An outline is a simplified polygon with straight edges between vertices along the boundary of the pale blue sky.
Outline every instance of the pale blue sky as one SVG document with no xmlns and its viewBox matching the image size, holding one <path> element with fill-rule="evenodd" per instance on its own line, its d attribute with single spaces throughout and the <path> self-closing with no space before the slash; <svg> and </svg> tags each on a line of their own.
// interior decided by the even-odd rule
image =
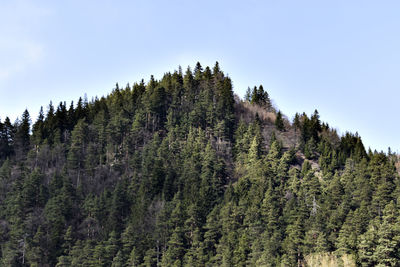
<svg viewBox="0 0 400 267">
<path fill-rule="evenodd" d="M 121 85 L 149 78 L 152 73 L 159 79 L 165 71 L 172 71 L 180 65 L 184 68 L 199 61 L 205 66 L 219 61 L 222 68 L 233 80 L 235 92 L 242 97 L 248 86 L 263 84 L 279 109 L 291 119 L 296 111 L 311 113 L 315 108 L 319 110 L 322 119 L 343 133 L 348 130 L 353 132 L 358 131 L 367 147 L 386 151 L 389 145 L 395 152 L 400 149 L 397 136 L 400 131 L 398 120 L 398 101 L 400 94 L 400 1 L 284 1 L 273 0 L 267 1 L 112 1 L 101 0 L 85 1 L 1 0 L 0 8 L 0 119 L 10 116 L 14 120 L 27 107 L 35 121 L 41 105 L 47 106 L 50 100 L 57 106 L 60 100 L 75 101 L 86 92 L 89 98 L 108 94 L 117 81 Z"/>
</svg>

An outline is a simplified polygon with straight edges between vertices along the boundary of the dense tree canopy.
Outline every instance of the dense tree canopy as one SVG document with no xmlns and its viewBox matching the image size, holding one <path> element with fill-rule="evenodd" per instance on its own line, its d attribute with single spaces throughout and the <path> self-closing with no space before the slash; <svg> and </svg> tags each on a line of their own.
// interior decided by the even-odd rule
<svg viewBox="0 0 400 267">
<path fill-rule="evenodd" d="M 272 106 L 269 94 L 261 86 L 248 89 L 244 101 L 233 94 L 231 79 L 224 74 L 217 63 L 212 69 L 197 63 L 195 68 L 167 73 L 158 81 L 152 76 L 147 84 L 143 81 L 121 88 L 117 83 L 110 95 L 88 101 L 86 97 L 68 105 L 63 101 L 55 108 L 51 102 L 45 112 L 42 108 L 34 124 L 28 111 L 24 111 L 20 119 L 13 123 L 7 118 L 0 122 L 0 266 L 283 266 L 303 265 L 316 255 L 334 257 L 339 261 L 345 256 L 362 266 L 396 266 L 400 260 L 400 243 L 399 212 L 400 180 L 396 169 L 397 155 L 366 151 L 359 135 L 350 133 L 340 136 L 328 124 L 322 123 L 317 110 L 310 116 L 297 113 L 292 123 Z"/>
</svg>

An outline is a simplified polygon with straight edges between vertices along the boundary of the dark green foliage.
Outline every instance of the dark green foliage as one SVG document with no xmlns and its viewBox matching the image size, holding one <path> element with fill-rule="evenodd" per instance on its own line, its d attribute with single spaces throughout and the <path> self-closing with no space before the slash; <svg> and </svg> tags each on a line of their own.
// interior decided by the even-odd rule
<svg viewBox="0 0 400 267">
<path fill-rule="evenodd" d="M 245 97 L 245 100 L 249 101 L 250 103 L 259 105 L 264 107 L 268 110 L 272 108 L 271 101 L 269 97 L 269 95 L 267 91 L 264 91 L 264 89 L 262 85 L 260 85 L 257 89 L 256 85 L 251 91 L 248 87 Z"/>
<path fill-rule="evenodd" d="M 278 112 L 275 120 L 275 124 L 276 128 L 280 131 L 283 131 L 284 129 L 284 122 L 282 116 L 282 114 L 279 110 Z"/>
<path fill-rule="evenodd" d="M 25 110 L 23 114 L 20 122 L 16 123 L 15 127 L 14 148 L 16 155 L 17 160 L 23 160 L 26 156 L 26 155 L 30 148 L 30 116 L 28 110 Z"/>
<path fill-rule="evenodd" d="M 10 120 L 7 116 L 3 124 L 0 120 L 0 160 L 4 160 L 14 154 L 14 128 L 10 121 Z"/>
<path fill-rule="evenodd" d="M 366 152 L 358 134 L 347 133 L 341 137 L 326 124 L 321 122 L 317 110 L 310 116 L 296 114 L 292 125 L 273 109 L 269 96 L 262 86 L 247 91 L 244 102 L 233 95 L 231 79 L 222 72 L 217 62 L 212 69 L 197 63 L 193 71 L 189 68 L 165 74 L 160 81 L 151 76 L 148 83 L 141 82 L 121 88 L 118 83 L 109 95 L 89 101 L 84 97 L 68 106 L 62 101 L 56 109 L 50 101 L 46 115 L 42 110 L 32 127 L 28 110 L 13 124 L 7 117 L 0 125 L 0 266 L 266 266 L 304 266 L 308 254 L 318 253 L 353 254 L 361 266 L 396 266 L 400 259 L 399 199 L 400 181 L 396 168 L 398 157 L 395 153 Z M 274 114 L 277 120 L 271 122 L 267 117 Z"/>
</svg>

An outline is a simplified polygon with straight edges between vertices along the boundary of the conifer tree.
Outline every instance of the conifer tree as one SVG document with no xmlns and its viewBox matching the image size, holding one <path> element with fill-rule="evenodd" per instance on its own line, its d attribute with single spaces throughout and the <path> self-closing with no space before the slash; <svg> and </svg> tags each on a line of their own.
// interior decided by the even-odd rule
<svg viewBox="0 0 400 267">
<path fill-rule="evenodd" d="M 280 131 L 283 131 L 284 129 L 284 124 L 282 116 L 282 114 L 279 110 L 278 112 L 275 120 L 275 124 L 276 128 Z"/>
<path fill-rule="evenodd" d="M 15 141 L 15 150 L 17 154 L 17 158 L 20 160 L 24 159 L 23 158 L 29 150 L 30 148 L 30 122 L 31 124 L 30 116 L 28 110 L 25 110 L 23 114 L 22 115 L 21 122 L 16 126 Z"/>
<path fill-rule="evenodd" d="M 77 171 L 77 185 L 80 185 L 81 172 L 84 166 L 86 147 L 87 125 L 83 120 L 79 120 L 72 132 L 71 142 L 71 146 L 70 150 L 68 154 L 68 159 L 69 165 L 71 169 Z"/>
</svg>

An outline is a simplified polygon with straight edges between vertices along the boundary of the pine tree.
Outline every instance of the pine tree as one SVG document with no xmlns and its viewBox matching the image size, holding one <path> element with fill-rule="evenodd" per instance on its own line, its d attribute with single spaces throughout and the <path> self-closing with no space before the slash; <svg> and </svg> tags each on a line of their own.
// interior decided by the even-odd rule
<svg viewBox="0 0 400 267">
<path fill-rule="evenodd" d="M 4 122 L 5 123 L 0 123 L 0 159 L 5 159 L 9 157 L 14 154 L 14 140 L 15 142 L 14 135 L 14 128 L 10 121 L 10 120 L 7 116 Z"/>
<path fill-rule="evenodd" d="M 37 147 L 43 140 L 45 135 L 44 130 L 44 118 L 43 107 L 41 107 L 39 113 L 39 115 L 36 122 L 33 124 L 32 131 L 32 137 L 33 143 L 36 147 L 36 151 L 38 147 Z"/>
<path fill-rule="evenodd" d="M 18 160 L 23 160 L 30 148 L 30 122 L 31 124 L 30 116 L 28 110 L 27 111 L 26 109 L 22 115 L 21 121 L 17 126 L 16 124 L 15 143 L 14 141 L 16 156 Z"/>
<path fill-rule="evenodd" d="M 64 254 L 67 255 L 71 252 L 73 245 L 73 237 L 72 228 L 70 225 L 67 229 L 63 239 L 64 239 L 63 245 L 62 246 L 64 250 Z"/>
<path fill-rule="evenodd" d="M 139 266 L 139 261 L 136 249 L 134 246 L 129 255 L 129 256 L 127 264 L 127 266 L 131 267 L 135 267 Z"/>
<path fill-rule="evenodd" d="M 71 147 L 68 154 L 68 162 L 71 169 L 77 171 L 77 179 L 76 184 L 79 186 L 81 182 L 81 174 L 84 164 L 86 153 L 86 149 L 87 125 L 83 120 L 79 120 L 72 132 L 71 143 Z"/>
<path fill-rule="evenodd" d="M 125 266 L 124 261 L 122 254 L 121 250 L 120 252 L 119 250 L 118 252 L 115 257 L 114 257 L 112 262 L 111 267 L 123 267 Z"/>
<path fill-rule="evenodd" d="M 279 110 L 276 116 L 275 123 L 275 127 L 276 125 L 277 130 L 282 131 L 286 130 L 285 129 L 284 122 L 282 116 L 282 114 Z"/>
<path fill-rule="evenodd" d="M 46 242 L 46 237 L 41 226 L 40 225 L 36 233 L 28 250 L 27 256 L 27 260 L 30 264 L 32 266 L 39 266 L 44 265 L 47 261 L 47 252 L 44 246 Z"/>
<path fill-rule="evenodd" d="M 300 120 L 300 116 L 299 113 L 296 113 L 293 121 L 293 124 L 295 131 L 299 130 L 301 126 Z"/>
<path fill-rule="evenodd" d="M 373 258 L 377 260 L 378 265 L 387 266 L 396 266 L 400 259 L 400 228 L 398 222 L 398 218 L 399 214 L 393 202 L 390 202 L 385 208 L 382 219 L 382 223 L 379 228 L 378 233 L 377 245 L 373 255 Z"/>
</svg>

